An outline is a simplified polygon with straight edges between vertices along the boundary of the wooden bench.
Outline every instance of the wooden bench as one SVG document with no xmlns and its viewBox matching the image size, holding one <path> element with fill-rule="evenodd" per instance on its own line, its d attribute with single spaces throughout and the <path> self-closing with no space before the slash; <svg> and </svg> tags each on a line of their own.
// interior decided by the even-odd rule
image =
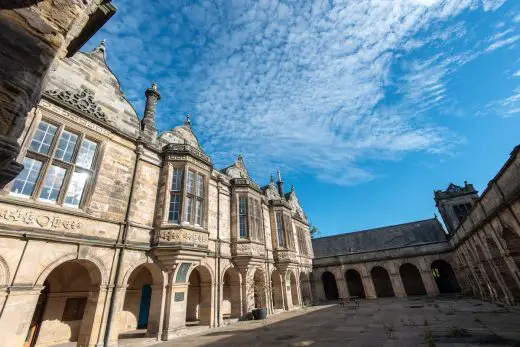
<svg viewBox="0 0 520 347">
<path fill-rule="evenodd" d="M 340 301 L 340 305 L 345 308 L 350 308 L 357 309 L 359 306 L 359 301 L 357 296 L 351 296 L 349 297 L 340 297 L 339 300 Z"/>
</svg>

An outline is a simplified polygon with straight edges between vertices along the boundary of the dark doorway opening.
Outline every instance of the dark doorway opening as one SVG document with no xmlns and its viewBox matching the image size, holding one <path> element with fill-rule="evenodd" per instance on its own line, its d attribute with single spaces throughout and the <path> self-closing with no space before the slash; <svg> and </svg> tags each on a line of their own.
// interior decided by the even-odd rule
<svg viewBox="0 0 520 347">
<path fill-rule="evenodd" d="M 346 271 L 345 276 L 349 293 L 350 296 L 356 296 L 360 298 L 365 298 L 365 292 L 362 280 L 360 275 L 358 271 L 351 269 L 350 269 Z"/>
<path fill-rule="evenodd" d="M 384 268 L 377 266 L 372 269 L 371 274 L 375 289 L 377 297 L 394 297 L 395 295 L 391 282 L 388 272 Z"/>
<path fill-rule="evenodd" d="M 336 281 L 335 277 L 332 273 L 327 271 L 322 274 L 322 280 L 324 288 L 325 296 L 327 300 L 335 300 L 339 298 L 339 295 Z"/>
<path fill-rule="evenodd" d="M 147 328 L 148 324 L 149 316 L 149 312 L 151 300 L 151 296 L 152 292 L 151 289 L 151 285 L 148 284 L 143 286 L 140 304 L 138 323 L 137 328 L 139 329 L 143 329 Z"/>
<path fill-rule="evenodd" d="M 419 271 L 416 266 L 411 264 L 407 263 L 401 266 L 399 271 L 401 276 L 402 282 L 407 296 L 426 295 L 426 290 Z"/>
<path fill-rule="evenodd" d="M 461 290 L 458 282 L 456 278 L 453 270 L 449 263 L 440 259 L 435 261 L 431 264 L 431 268 L 433 276 L 436 282 L 440 294 L 455 293 L 460 293 Z"/>
</svg>

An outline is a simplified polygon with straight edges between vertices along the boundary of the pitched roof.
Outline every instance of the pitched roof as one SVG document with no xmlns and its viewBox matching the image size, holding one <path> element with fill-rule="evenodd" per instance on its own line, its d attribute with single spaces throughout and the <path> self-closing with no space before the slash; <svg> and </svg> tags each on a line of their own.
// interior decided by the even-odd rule
<svg viewBox="0 0 520 347">
<path fill-rule="evenodd" d="M 436 218 L 430 219 L 372 229 L 313 239 L 312 242 L 315 258 L 319 258 L 374 251 L 378 251 L 396 248 L 414 246 L 431 243 L 446 241 L 447 237 L 440 223 Z"/>
</svg>

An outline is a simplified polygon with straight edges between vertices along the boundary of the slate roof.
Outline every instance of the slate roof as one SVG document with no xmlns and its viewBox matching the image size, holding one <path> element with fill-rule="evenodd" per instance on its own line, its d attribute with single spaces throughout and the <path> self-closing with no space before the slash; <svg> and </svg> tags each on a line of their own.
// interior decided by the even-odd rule
<svg viewBox="0 0 520 347">
<path fill-rule="evenodd" d="M 366 230 L 318 238 L 312 240 L 313 249 L 315 258 L 320 258 L 358 253 L 391 249 L 447 241 L 447 237 L 440 223 L 436 218 Z"/>
</svg>

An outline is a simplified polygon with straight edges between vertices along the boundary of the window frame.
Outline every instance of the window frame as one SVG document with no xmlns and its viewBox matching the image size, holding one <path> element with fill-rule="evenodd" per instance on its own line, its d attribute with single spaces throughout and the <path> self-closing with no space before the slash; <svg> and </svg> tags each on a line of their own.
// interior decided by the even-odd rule
<svg viewBox="0 0 520 347">
<path fill-rule="evenodd" d="M 42 163 L 32 194 L 28 195 L 17 193 L 12 191 L 12 183 L 9 187 L 9 196 L 18 197 L 51 205 L 75 209 L 79 210 L 83 209 L 88 199 L 94 178 L 97 174 L 99 167 L 99 160 L 103 146 L 103 142 L 98 138 L 92 136 L 85 131 L 78 130 L 68 124 L 60 122 L 48 117 L 42 117 L 35 121 L 33 128 L 27 135 L 24 145 L 23 161 L 27 158 L 38 161 Z M 41 153 L 31 149 L 31 144 L 42 122 L 50 124 L 56 127 L 57 129 L 52 140 L 47 154 Z M 41 197 L 49 172 L 52 166 L 56 166 L 65 169 L 65 172 L 58 195 L 55 201 Z M 77 206 L 65 202 L 66 197 L 69 190 L 74 172 L 83 173 L 88 173 L 88 177 L 85 181 L 80 201 Z M 56 157 L 60 141 L 65 131 L 77 136 L 72 155 L 69 162 Z M 96 149 L 89 169 L 76 164 L 76 161 L 82 144 L 85 139 L 96 144 Z"/>
<path fill-rule="evenodd" d="M 168 182 L 164 208 L 165 216 L 163 219 L 164 223 L 179 225 L 188 225 L 202 228 L 206 228 L 206 204 L 208 185 L 207 179 L 208 175 L 188 165 L 177 165 L 170 163 L 167 178 Z M 175 221 L 170 217 L 173 212 L 172 207 L 172 203 L 174 196 L 179 196 L 179 220 Z M 173 181 L 175 170 L 179 170 L 181 175 L 180 189 L 175 191 Z M 193 175 L 193 190 L 189 192 L 190 184 L 190 175 Z M 201 180 L 202 186 L 202 191 L 199 195 L 199 180 Z M 196 209 L 200 204 L 200 210 Z"/>
</svg>

